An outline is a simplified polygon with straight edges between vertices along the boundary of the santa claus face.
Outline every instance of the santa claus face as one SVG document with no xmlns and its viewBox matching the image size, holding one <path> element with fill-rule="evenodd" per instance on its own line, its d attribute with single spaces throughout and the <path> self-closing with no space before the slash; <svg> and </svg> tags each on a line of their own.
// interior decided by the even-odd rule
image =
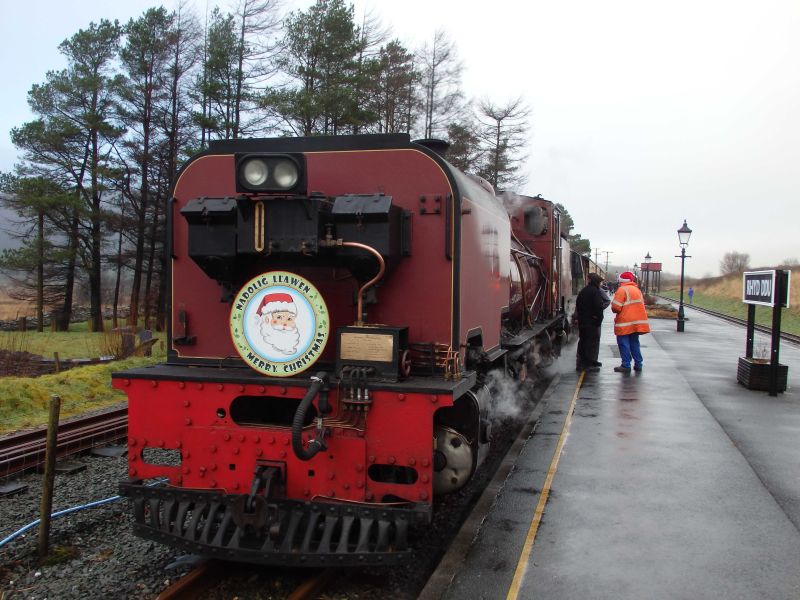
<svg viewBox="0 0 800 600">
<path fill-rule="evenodd" d="M 263 313 L 260 332 L 265 342 L 275 350 L 286 355 L 290 355 L 296 352 L 299 341 L 299 334 L 295 320 L 295 315 L 288 311 L 277 311 L 270 313 Z"/>
<path fill-rule="evenodd" d="M 269 319 L 270 324 L 273 329 L 280 330 L 287 330 L 296 329 L 295 316 L 294 314 L 288 311 L 277 311 L 270 314 L 266 315 Z"/>
<path fill-rule="evenodd" d="M 330 333 L 329 316 L 323 297 L 310 281 L 297 274 L 283 271 L 270 271 L 259 275 L 244 284 L 233 300 L 230 315 L 230 334 L 237 352 L 246 363 L 255 370 L 269 376 L 284 377 L 292 376 L 302 372 L 321 357 Z"/>
</svg>

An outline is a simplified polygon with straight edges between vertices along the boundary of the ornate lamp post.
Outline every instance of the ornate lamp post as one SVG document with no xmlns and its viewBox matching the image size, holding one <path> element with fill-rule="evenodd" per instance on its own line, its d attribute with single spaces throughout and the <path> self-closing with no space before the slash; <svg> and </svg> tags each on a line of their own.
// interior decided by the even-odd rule
<svg viewBox="0 0 800 600">
<path fill-rule="evenodd" d="M 637 263 L 634 263 L 633 267 L 633 271 L 634 275 L 637 279 L 639 278 L 639 274 L 638 270 L 639 266 Z"/>
<path fill-rule="evenodd" d="M 681 248 L 681 268 L 680 291 L 680 298 L 677 322 L 677 332 L 684 332 L 684 306 L 683 302 L 684 280 L 684 270 L 686 255 L 686 251 L 692 231 L 687 225 L 686 220 L 685 219 L 682 227 L 677 231 Z"/>
<path fill-rule="evenodd" d="M 650 275 L 650 268 L 651 256 L 648 251 L 645 257 L 645 260 L 647 265 L 646 274 L 643 273 L 644 279 L 645 279 L 644 284 L 644 292 L 646 295 L 649 293 Z"/>
</svg>

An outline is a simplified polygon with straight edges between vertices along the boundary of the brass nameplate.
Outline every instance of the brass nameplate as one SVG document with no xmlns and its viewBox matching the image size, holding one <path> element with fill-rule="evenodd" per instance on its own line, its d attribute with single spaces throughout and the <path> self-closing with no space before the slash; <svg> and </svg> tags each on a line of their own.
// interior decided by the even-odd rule
<svg viewBox="0 0 800 600">
<path fill-rule="evenodd" d="M 340 351 L 341 360 L 371 361 L 382 362 L 391 362 L 393 355 L 393 336 L 386 334 L 366 334 L 345 332 L 341 334 Z"/>
</svg>

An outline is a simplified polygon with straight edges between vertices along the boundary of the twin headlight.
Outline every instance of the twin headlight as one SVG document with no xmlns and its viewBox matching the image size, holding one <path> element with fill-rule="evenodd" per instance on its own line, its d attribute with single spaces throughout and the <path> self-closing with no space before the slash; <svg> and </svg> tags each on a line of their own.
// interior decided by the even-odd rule
<svg viewBox="0 0 800 600">
<path fill-rule="evenodd" d="M 237 177 L 239 186 L 248 191 L 291 191 L 297 186 L 301 178 L 300 166 L 297 160 L 291 156 L 285 155 L 245 155 L 237 160 Z"/>
</svg>

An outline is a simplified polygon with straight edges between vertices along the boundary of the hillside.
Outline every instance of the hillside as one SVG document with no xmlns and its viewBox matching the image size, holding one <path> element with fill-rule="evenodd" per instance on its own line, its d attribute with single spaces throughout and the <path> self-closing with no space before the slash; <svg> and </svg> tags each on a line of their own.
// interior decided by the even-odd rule
<svg viewBox="0 0 800 600">
<path fill-rule="evenodd" d="M 4 288 L 0 285 L 0 320 L 12 320 L 22 316 L 33 317 L 36 313 L 35 303 L 28 303 L 14 299 L 8 296 Z"/>
</svg>

